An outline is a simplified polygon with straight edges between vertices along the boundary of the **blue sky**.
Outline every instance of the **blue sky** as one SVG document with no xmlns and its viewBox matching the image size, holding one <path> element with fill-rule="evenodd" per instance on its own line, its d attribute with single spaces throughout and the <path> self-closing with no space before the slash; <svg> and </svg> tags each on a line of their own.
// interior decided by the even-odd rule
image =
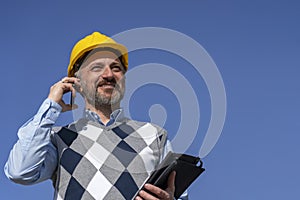
<svg viewBox="0 0 300 200">
<path fill-rule="evenodd" d="M 299 199 L 300 162 L 298 158 L 300 153 L 299 140 L 300 120 L 300 30 L 299 25 L 300 5 L 298 1 L 269 0 L 253 1 L 240 0 L 158 1 L 107 1 L 73 1 L 2 1 L 0 9 L 0 36 L 2 69 L 1 88 L 1 112 L 2 138 L 0 158 L 0 166 L 3 167 L 11 148 L 17 139 L 17 129 L 35 113 L 47 95 L 51 85 L 65 76 L 71 47 L 78 39 L 94 31 L 100 31 L 109 35 L 114 35 L 127 30 L 144 27 L 162 27 L 180 32 L 192 38 L 204 47 L 216 64 L 224 82 L 227 99 L 227 114 L 222 134 L 213 150 L 203 160 L 206 171 L 189 189 L 191 199 L 219 200 L 224 199 L 236 200 L 271 199 Z M 131 68 L 147 63 L 159 63 L 170 66 L 181 73 L 189 81 L 197 96 L 201 114 L 201 118 L 196 136 L 186 153 L 198 155 L 211 115 L 210 95 L 201 76 L 197 74 L 191 65 L 174 54 L 158 50 L 145 49 L 129 53 L 129 64 Z M 168 115 L 165 125 L 171 140 L 177 131 L 181 120 L 180 102 L 168 87 L 154 84 L 141 87 L 134 93 L 131 106 L 132 117 L 141 120 L 149 120 L 148 111 L 152 104 L 161 104 Z M 9 181 L 1 171 L 0 176 L 1 199 L 53 199 L 53 190 L 50 181 L 31 186 L 20 186 Z M 57 123 L 63 124 L 72 120 L 71 113 L 61 115 Z M 194 124 L 197 119 L 189 118 L 190 123 Z M 172 81 L 173 76 L 164 76 Z"/>
</svg>

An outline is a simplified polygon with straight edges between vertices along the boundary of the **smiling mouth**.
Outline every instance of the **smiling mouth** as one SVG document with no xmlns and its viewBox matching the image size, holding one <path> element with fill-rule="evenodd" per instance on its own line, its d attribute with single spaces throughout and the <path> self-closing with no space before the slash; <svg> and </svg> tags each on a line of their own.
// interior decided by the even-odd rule
<svg viewBox="0 0 300 200">
<path fill-rule="evenodd" d="M 102 85 L 99 87 L 104 88 L 115 88 L 115 86 L 114 85 L 110 85 L 104 84 L 106 85 Z"/>
<path fill-rule="evenodd" d="M 116 88 L 116 84 L 114 83 L 103 83 L 105 84 L 100 84 L 98 87 L 106 89 L 115 89 Z"/>
</svg>

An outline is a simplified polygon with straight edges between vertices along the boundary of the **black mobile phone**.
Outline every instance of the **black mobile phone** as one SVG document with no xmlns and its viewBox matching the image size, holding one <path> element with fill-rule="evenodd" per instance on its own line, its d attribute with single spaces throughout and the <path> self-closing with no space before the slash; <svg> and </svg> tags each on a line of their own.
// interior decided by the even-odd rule
<svg viewBox="0 0 300 200">
<path fill-rule="evenodd" d="M 74 99 L 72 93 L 70 96 L 70 105 L 72 106 L 74 103 Z"/>
<path fill-rule="evenodd" d="M 70 105 L 73 105 L 75 100 L 73 97 L 73 95 L 71 91 L 70 98 Z M 76 89 L 74 90 L 77 91 L 76 88 L 75 84 L 72 84 L 72 87 Z"/>
</svg>

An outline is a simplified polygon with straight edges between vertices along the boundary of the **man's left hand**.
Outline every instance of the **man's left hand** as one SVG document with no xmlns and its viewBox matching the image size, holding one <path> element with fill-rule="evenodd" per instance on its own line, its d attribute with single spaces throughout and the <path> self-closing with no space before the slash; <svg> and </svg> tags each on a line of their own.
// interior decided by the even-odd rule
<svg viewBox="0 0 300 200">
<path fill-rule="evenodd" d="M 141 190 L 135 200 L 172 200 L 174 199 L 175 185 L 175 180 L 176 172 L 174 171 L 169 175 L 168 180 L 168 187 L 164 190 L 151 184 L 145 184 L 144 188 L 148 191 L 142 190 Z M 153 194 L 148 193 L 147 191 L 151 192 Z M 151 195 L 154 194 L 155 196 Z"/>
</svg>

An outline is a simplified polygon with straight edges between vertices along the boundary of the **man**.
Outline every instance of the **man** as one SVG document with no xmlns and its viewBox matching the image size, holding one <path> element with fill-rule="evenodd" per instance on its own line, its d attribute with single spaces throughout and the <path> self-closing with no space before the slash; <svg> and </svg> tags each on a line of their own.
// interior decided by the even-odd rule
<svg viewBox="0 0 300 200">
<path fill-rule="evenodd" d="M 55 189 L 55 199 L 69 199 L 73 200 L 82 199 L 132 199 L 149 175 L 155 168 L 170 149 L 166 131 L 154 124 L 135 121 L 124 117 L 120 104 L 125 92 L 125 76 L 128 66 L 128 55 L 126 47 L 118 43 L 97 31 L 81 40 L 75 45 L 72 51 L 68 68 L 68 76 L 53 85 L 50 90 L 48 97 L 41 106 L 37 114 L 20 128 L 18 133 L 19 139 L 12 149 L 5 167 L 5 173 L 14 182 L 22 184 L 33 184 L 52 178 Z M 65 93 L 71 92 L 74 99 L 77 90 L 85 100 L 85 112 L 83 118 L 64 127 L 53 127 L 60 113 L 77 108 L 77 105 L 67 104 L 62 99 Z M 168 187 L 162 189 L 149 184 L 145 185 L 143 190 L 138 193 L 136 200 L 147 199 L 173 199 L 175 188 L 174 184 L 176 173 L 172 172 L 168 180 Z M 186 194 L 183 198 L 187 198 Z"/>
</svg>

